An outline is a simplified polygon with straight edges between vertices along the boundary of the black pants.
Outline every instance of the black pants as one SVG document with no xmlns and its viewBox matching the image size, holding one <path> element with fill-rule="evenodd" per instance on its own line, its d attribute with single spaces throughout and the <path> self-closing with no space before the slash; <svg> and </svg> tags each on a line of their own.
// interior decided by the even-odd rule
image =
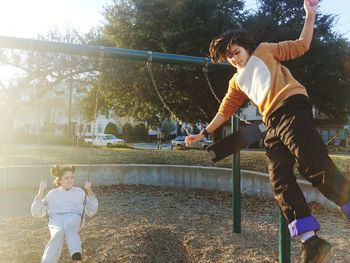
<svg viewBox="0 0 350 263">
<path fill-rule="evenodd" d="M 331 159 L 328 155 L 328 151 L 321 137 L 315 128 L 312 113 L 312 108 L 306 96 L 300 95 L 296 95 L 289 98 L 285 101 L 283 106 L 280 107 L 269 116 L 266 122 L 268 130 L 265 140 L 266 152 L 268 158 L 270 179 L 274 192 L 275 198 L 288 221 L 291 222 L 297 219 L 310 216 L 310 210 L 303 194 L 297 182 L 293 172 L 294 164 L 297 163 L 299 173 L 305 178 L 325 196 L 339 206 L 342 206 L 348 202 L 350 198 L 350 182 L 339 171 Z"/>
</svg>

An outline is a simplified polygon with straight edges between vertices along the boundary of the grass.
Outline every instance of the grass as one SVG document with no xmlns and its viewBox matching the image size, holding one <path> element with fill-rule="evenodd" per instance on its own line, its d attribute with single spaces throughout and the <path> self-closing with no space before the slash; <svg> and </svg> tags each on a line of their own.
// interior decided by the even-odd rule
<svg viewBox="0 0 350 263">
<path fill-rule="evenodd" d="M 123 148 L 93 148 L 69 146 L 45 145 L 41 147 L 34 145 L 5 145 L 0 152 L 0 166 L 13 165 L 53 164 L 134 164 L 166 164 L 183 165 L 206 166 L 222 167 L 231 168 L 232 157 L 228 157 L 217 163 L 213 164 L 206 155 L 206 152 L 201 150 L 146 150 Z M 240 157 L 241 169 L 264 172 L 268 172 L 267 167 L 267 160 L 264 151 L 242 151 Z M 343 173 L 349 174 L 350 168 L 350 156 L 334 156 L 333 154 L 332 159 Z M 43 158 L 41 161 L 41 152 Z"/>
</svg>

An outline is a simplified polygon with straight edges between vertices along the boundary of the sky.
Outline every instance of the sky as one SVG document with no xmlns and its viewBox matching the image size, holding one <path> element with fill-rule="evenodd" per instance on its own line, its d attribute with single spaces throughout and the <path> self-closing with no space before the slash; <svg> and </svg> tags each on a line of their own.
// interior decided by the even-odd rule
<svg viewBox="0 0 350 263">
<path fill-rule="evenodd" d="M 338 21 L 334 27 L 335 31 L 341 33 L 342 35 L 343 33 L 346 38 L 350 39 L 350 1 L 348 0 L 322 0 L 319 5 L 320 7 L 319 11 L 324 14 L 334 14 L 338 15 Z M 257 1 L 255 0 L 246 0 L 246 8 L 255 10 L 257 7 Z"/>
<path fill-rule="evenodd" d="M 51 28 L 56 27 L 63 29 L 67 27 L 71 27 L 83 32 L 87 32 L 92 27 L 100 25 L 103 19 L 103 7 L 113 2 L 111 0 L 1 0 L 0 19 L 0 35 L 7 36 L 29 38 L 35 37 L 39 34 L 45 35 Z"/>
<path fill-rule="evenodd" d="M 55 27 L 63 30 L 68 27 L 76 29 L 82 33 L 87 32 L 92 28 L 101 25 L 103 21 L 103 13 L 104 7 L 113 3 L 113 0 L 1 0 L 0 17 L 0 36 L 6 36 L 28 38 L 34 38 L 39 34 L 44 35 L 51 29 Z M 350 39 L 350 0 L 323 0 L 320 5 L 321 12 L 339 15 L 338 21 L 334 29 L 349 39 Z M 0 82 L 10 78 L 9 70 L 0 68 Z M 257 0 L 246 0 L 246 8 L 255 10 L 257 7 Z"/>
<path fill-rule="evenodd" d="M 35 37 L 39 34 L 45 35 L 45 33 L 53 27 L 64 28 L 68 26 L 77 29 L 82 32 L 86 32 L 92 27 L 100 25 L 103 21 L 103 17 L 102 13 L 105 6 L 111 4 L 113 0 L 10 0 L 3 0 L 1 4 L 0 15 L 0 35 L 5 36 L 21 37 L 28 38 Z M 321 11 L 326 13 L 339 14 L 339 20 L 335 28 L 339 32 L 345 34 L 350 39 L 350 0 L 323 0 L 320 5 Z M 246 4 L 247 8 L 256 9 L 256 0 L 246 0 Z"/>
</svg>

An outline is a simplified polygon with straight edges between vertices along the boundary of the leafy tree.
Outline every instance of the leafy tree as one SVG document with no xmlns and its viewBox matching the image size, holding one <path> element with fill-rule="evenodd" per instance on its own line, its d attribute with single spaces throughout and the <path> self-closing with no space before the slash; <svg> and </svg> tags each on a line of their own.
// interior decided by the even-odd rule
<svg viewBox="0 0 350 263">
<path fill-rule="evenodd" d="M 179 54 L 198 56 L 207 56 L 209 43 L 214 36 L 233 27 L 236 27 L 243 18 L 243 0 L 229 0 L 211 1 L 203 0 L 197 1 L 183 0 L 177 1 L 155 0 L 148 1 L 134 0 L 120 0 L 107 7 L 105 11 L 106 22 L 103 31 L 103 42 L 114 47 L 156 51 Z M 152 127 L 158 127 L 161 120 L 167 118 L 171 115 L 160 101 L 156 93 L 145 63 L 114 60 L 106 59 L 104 65 L 105 70 L 100 77 L 100 103 L 103 111 L 107 111 L 111 108 L 115 111 L 117 116 L 129 115 L 140 121 L 146 121 Z M 194 123 L 198 121 L 209 121 L 217 112 L 218 104 L 208 87 L 201 68 L 169 65 L 157 65 L 153 63 L 152 68 L 157 88 L 171 110 L 182 120 L 189 123 Z M 233 69 L 210 67 L 209 76 L 220 99 L 226 93 L 228 81 L 232 75 Z"/>
<path fill-rule="evenodd" d="M 5 99 L 0 106 L 2 112 L 6 115 L 8 119 L 13 119 L 15 114 L 26 109 L 29 111 L 33 111 L 34 115 L 39 113 L 34 111 L 33 107 L 37 108 L 41 115 L 45 116 L 44 121 L 44 125 L 48 125 L 50 121 L 50 117 L 51 109 L 60 108 L 66 108 L 63 98 L 66 92 L 70 97 L 73 91 L 82 96 L 87 92 L 91 82 L 98 74 L 98 67 L 99 61 L 93 58 L 81 56 L 75 56 L 59 53 L 10 50 L 2 50 L 0 54 L 0 65 L 6 65 L 17 69 L 20 73 L 17 79 L 16 79 L 6 86 L 5 90 L 7 94 Z M 96 43 L 97 36 L 96 33 L 92 32 L 84 36 L 79 34 L 76 30 L 68 28 L 64 33 L 60 32 L 55 28 L 43 36 L 38 35 L 37 39 L 78 44 Z M 73 130 L 71 126 L 71 118 L 73 110 L 72 100 L 70 98 L 67 110 L 68 127 L 67 132 Z M 62 83 L 66 83 L 68 90 L 61 93 Z M 85 89 L 78 88 L 83 85 Z"/>
<path fill-rule="evenodd" d="M 305 86 L 312 102 L 325 118 L 337 120 L 344 120 L 347 116 L 350 106 L 350 82 L 349 61 L 350 55 L 349 42 L 333 31 L 333 29 L 337 16 L 319 13 L 316 18 L 314 35 L 310 50 L 306 54 L 299 58 L 289 61 L 283 62 L 290 70 L 297 80 Z M 259 10 L 255 13 L 249 16 L 243 24 L 253 35 L 258 43 L 263 42 L 276 42 L 287 40 L 298 39 L 303 26 L 305 12 L 303 8 L 302 1 L 296 0 L 285 0 L 281 1 L 265 0 L 260 0 Z"/>
<path fill-rule="evenodd" d="M 148 130 L 144 124 L 142 123 L 140 123 L 134 126 L 134 131 L 135 139 L 139 141 L 146 141 L 148 136 Z"/>
<path fill-rule="evenodd" d="M 166 140 L 174 129 L 175 128 L 174 124 L 170 121 L 168 120 L 166 120 L 162 123 L 160 131 L 164 134 L 164 137 Z"/>
<path fill-rule="evenodd" d="M 112 134 L 116 136 L 118 135 L 118 128 L 116 124 L 111 122 L 110 122 L 106 125 L 104 133 L 107 134 Z"/>
<path fill-rule="evenodd" d="M 102 30 L 103 43 L 117 47 L 199 56 L 206 56 L 210 40 L 217 34 L 241 25 L 249 29 L 258 43 L 265 41 L 276 42 L 299 37 L 304 21 L 304 12 L 302 2 L 298 0 L 282 1 L 260 0 L 259 11 L 250 14 L 242 12 L 244 1 L 231 1 L 227 0 L 215 1 L 196 1 L 184 0 L 171 2 L 163 0 L 142 1 L 138 0 L 119 0 L 105 9 L 106 23 Z M 306 86 L 312 101 L 319 110 L 331 118 L 341 119 L 345 117 L 349 107 L 349 74 L 346 68 L 349 55 L 349 43 L 332 31 L 335 19 L 334 15 L 318 14 L 312 48 L 305 56 L 285 63 L 300 82 Z M 130 115 L 140 121 L 146 121 L 152 127 L 158 127 L 162 119 L 171 117 L 171 115 L 158 98 L 145 63 L 116 60 L 106 60 L 103 64 L 104 69 L 97 84 L 100 90 L 100 99 L 101 109 L 105 111 L 112 109 L 120 116 Z M 209 121 L 217 113 L 218 104 L 211 93 L 201 68 L 169 65 L 157 65 L 153 63 L 152 68 L 157 88 L 173 113 L 183 121 L 190 123 Z M 233 68 L 213 67 L 209 71 L 209 78 L 215 89 L 216 93 L 221 100 L 227 89 L 227 83 L 234 72 Z"/>
<path fill-rule="evenodd" d="M 133 138 L 134 133 L 134 129 L 132 125 L 129 123 L 125 123 L 122 129 L 123 131 L 124 138 L 125 142 L 128 142 L 129 139 Z"/>
</svg>

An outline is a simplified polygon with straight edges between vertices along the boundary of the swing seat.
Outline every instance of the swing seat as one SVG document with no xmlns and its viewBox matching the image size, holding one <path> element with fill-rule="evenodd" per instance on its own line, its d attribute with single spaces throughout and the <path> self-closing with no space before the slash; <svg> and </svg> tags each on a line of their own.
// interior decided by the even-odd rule
<svg viewBox="0 0 350 263">
<path fill-rule="evenodd" d="M 213 162 L 217 162 L 223 159 L 232 154 L 235 154 L 243 148 L 247 147 L 263 138 L 266 134 L 266 129 L 265 124 L 261 123 L 259 124 L 251 124 L 243 127 L 237 131 L 214 143 L 207 147 L 206 151 L 208 156 Z"/>
</svg>

